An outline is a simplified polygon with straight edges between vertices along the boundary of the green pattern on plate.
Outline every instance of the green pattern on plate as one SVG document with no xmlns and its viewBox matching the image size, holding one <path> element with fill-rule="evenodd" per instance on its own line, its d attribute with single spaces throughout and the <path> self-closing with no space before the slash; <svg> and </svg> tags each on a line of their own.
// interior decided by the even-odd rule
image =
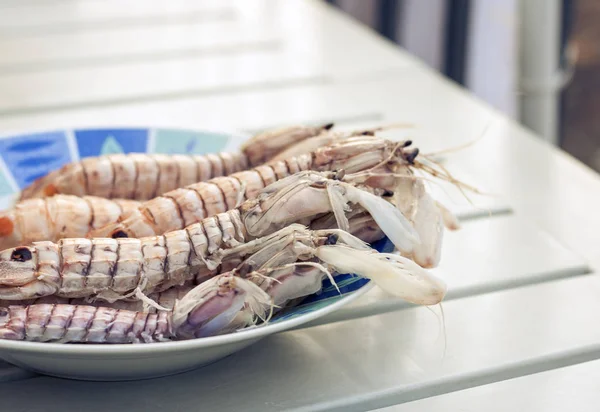
<svg viewBox="0 0 600 412">
<path fill-rule="evenodd" d="M 124 153 L 124 151 L 122 147 L 119 143 L 114 137 L 110 136 L 106 138 L 102 146 L 100 154 L 103 155 L 113 154 L 118 153 Z"/>
<path fill-rule="evenodd" d="M 8 195 L 14 193 L 15 191 L 12 186 L 11 186 L 4 173 L 0 173 L 0 196 Z"/>
<path fill-rule="evenodd" d="M 229 139 L 228 135 L 215 133 L 214 134 L 204 133 L 199 133 L 191 131 L 161 129 L 156 131 L 155 143 L 154 148 L 154 152 L 158 153 L 173 154 L 177 153 L 186 154 L 199 154 L 219 152 L 225 147 Z"/>
</svg>

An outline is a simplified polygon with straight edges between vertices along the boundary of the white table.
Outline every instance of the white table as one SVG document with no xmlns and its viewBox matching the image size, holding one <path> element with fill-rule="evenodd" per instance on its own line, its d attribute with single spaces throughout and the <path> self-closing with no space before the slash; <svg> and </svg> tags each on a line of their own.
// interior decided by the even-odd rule
<svg viewBox="0 0 600 412">
<path fill-rule="evenodd" d="M 548 145 L 397 48 L 318 0 L 189 1 L 83 0 L 0 0 L 0 133 L 73 126 L 148 125 L 252 131 L 289 123 L 329 121 L 351 128 L 402 121 L 416 124 L 414 129 L 385 132 L 391 138 L 411 137 L 425 153 L 480 139 L 474 146 L 444 155 L 445 164 L 461 178 L 499 196 L 475 198 L 480 209 L 471 207 L 454 192 L 448 192 L 450 206 L 462 217 L 463 230 L 447 234 L 442 262 L 436 272 L 448 280 L 450 290 L 444 308 L 445 330 L 438 309 L 414 308 L 375 289 L 352 305 L 312 325 L 269 338 L 225 360 L 197 371 L 162 379 L 123 383 L 79 382 L 36 376 L 6 364 L 0 367 L 2 410 L 202 410 L 242 411 L 319 410 L 359 411 L 381 408 L 392 411 L 527 410 L 594 410 L 599 401 L 600 349 L 600 295 L 598 231 L 600 227 L 600 178 L 576 161 Z"/>
</svg>

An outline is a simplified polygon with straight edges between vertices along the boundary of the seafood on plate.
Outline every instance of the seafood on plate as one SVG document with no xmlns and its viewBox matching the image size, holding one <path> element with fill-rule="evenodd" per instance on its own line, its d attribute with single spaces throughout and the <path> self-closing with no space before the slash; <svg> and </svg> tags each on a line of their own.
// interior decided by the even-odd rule
<svg viewBox="0 0 600 412">
<path fill-rule="evenodd" d="M 210 278 L 194 288 L 173 287 L 174 295 L 184 294 L 180 299 L 168 300 L 170 306 L 156 310 L 140 310 L 141 302 L 124 302 L 117 307 L 68 302 L 60 298 L 51 303 L 41 303 L 40 299 L 29 304 L 11 304 L 0 308 L 0 339 L 52 342 L 103 343 L 145 343 L 196 338 L 232 332 L 255 325 L 259 319 L 268 322 L 274 307 L 281 308 L 290 302 L 317 292 L 322 289 L 322 280 L 326 276 L 336 285 L 329 268 L 334 268 L 339 273 L 354 273 L 373 280 L 382 288 L 417 304 L 429 305 L 439 303 L 444 297 L 446 290 L 445 284 L 408 259 L 396 255 L 379 253 L 366 247 L 357 249 L 337 244 L 337 239 L 332 239 L 330 233 L 327 243 L 319 247 L 313 253 L 317 259 L 254 270 L 238 275 L 235 270 Z"/>
<path fill-rule="evenodd" d="M 36 303 L 29 305 L 11 305 L 5 308 L 0 308 L 0 339 L 70 343 L 145 343 L 194 338 L 235 331 L 255 322 L 255 316 L 266 318 L 272 304 L 270 296 L 260 288 L 250 281 L 230 274 L 223 274 L 195 287 L 185 294 L 181 300 L 177 300 L 171 310 L 149 312 L 99 306 L 56 303 Z M 241 312 L 247 307 L 247 312 Z"/>
<path fill-rule="evenodd" d="M 238 172 L 228 176 L 222 176 L 193 184 L 167 192 L 143 203 L 134 208 L 135 202 L 128 203 L 132 207 L 123 208 L 122 213 L 114 213 L 124 201 L 116 199 L 113 205 L 108 199 L 98 200 L 98 206 L 94 208 L 96 200 L 92 197 L 58 194 L 52 195 L 53 200 L 26 199 L 16 203 L 13 208 L 0 212 L 0 248 L 6 248 L 35 241 L 49 240 L 56 241 L 65 237 L 95 237 L 110 236 L 117 226 L 121 226 L 121 230 L 127 232 L 130 226 L 145 220 L 156 220 L 154 231 L 132 232 L 128 234 L 137 237 L 164 233 L 170 230 L 180 229 L 201 219 L 227 210 L 238 205 L 243 200 L 255 197 L 265 186 L 299 171 L 312 170 L 330 170 L 329 165 L 325 164 L 327 157 L 321 156 L 316 163 L 304 155 Z M 355 149 L 350 149 L 346 157 L 343 153 L 345 146 L 340 146 L 327 155 L 335 159 L 334 167 L 339 168 L 347 166 L 353 170 L 364 170 L 369 164 L 356 168 Z M 363 139 L 368 137 L 369 130 L 360 130 L 342 133 L 345 140 L 357 134 Z M 163 172 L 161 176 L 170 184 L 175 182 L 177 188 L 183 182 Z M 65 224 L 64 217 L 72 212 L 76 223 Z M 128 183 L 119 182 L 117 178 L 118 187 L 122 189 L 127 187 Z M 381 144 L 371 145 L 367 149 L 379 150 Z M 140 174 L 136 172 L 135 185 L 140 183 Z M 120 155 L 121 156 L 145 156 L 140 154 Z M 123 197 L 127 197 L 128 193 L 119 193 Z M 351 142 L 353 148 L 359 142 Z M 109 208 L 112 213 L 103 213 Z M 334 133 L 330 131 L 323 135 Z M 55 203 L 61 206 L 55 208 Z M 68 187 L 75 187 L 69 183 Z"/>
<path fill-rule="evenodd" d="M 347 175 L 359 175 L 364 185 L 393 191 L 398 173 L 413 162 L 419 150 L 410 148 L 410 142 L 394 142 L 361 136 L 347 139 L 302 155 L 281 161 L 273 162 L 225 177 L 221 177 L 174 190 L 144 203 L 138 208 L 119 218 L 117 222 L 91 232 L 88 237 L 110 237 L 118 233 L 124 233 L 131 237 L 138 237 L 156 235 L 183 228 L 206 218 L 226 211 L 239 205 L 242 201 L 254 198 L 268 186 L 275 187 L 274 183 L 303 171 L 345 171 Z"/>
<path fill-rule="evenodd" d="M 417 305 L 435 305 L 442 301 L 446 293 L 446 283 L 426 270 L 439 264 L 444 227 L 455 231 L 460 223 L 445 206 L 432 199 L 426 185 L 431 176 L 459 184 L 442 166 L 432 162 L 408 141 L 388 141 L 375 136 L 376 129 L 343 133 L 331 131 L 331 124 L 316 128 L 294 127 L 270 131 L 255 136 L 244 145 L 239 156 L 251 170 L 236 171 L 233 164 L 207 168 L 215 177 L 173 190 L 160 190 L 156 178 L 147 202 L 72 195 L 53 190 L 49 175 L 37 183 L 51 189 L 25 200 L 0 215 L 0 339 L 71 343 L 144 343 L 183 340 L 230 333 L 269 323 L 271 316 L 322 290 L 326 277 L 336 289 L 335 274 L 352 274 L 369 279 L 386 292 Z M 368 244 L 387 236 L 399 253 L 379 253 Z M 128 182 L 102 196 L 128 198 L 135 197 Z M 183 184 L 181 167 L 174 178 L 175 184 Z M 134 183 L 140 182 L 136 168 Z M 114 180 L 118 168 L 111 168 Z"/>
<path fill-rule="evenodd" d="M 180 230 L 168 232 L 164 235 L 136 238 L 119 237 L 86 239 L 82 238 L 63 239 L 56 243 L 45 241 L 0 251 L 0 299 L 18 300 L 51 295 L 70 297 L 96 296 L 108 301 L 122 299 L 134 293 L 147 294 L 195 279 L 199 280 L 231 268 L 223 267 L 224 262 L 231 262 L 253 253 L 273 240 L 272 235 L 281 230 L 290 229 L 292 223 L 310 225 L 310 220 L 333 213 L 338 228 L 345 233 L 352 227 L 345 214 L 351 204 L 357 210 L 368 212 L 384 234 L 404 253 L 411 253 L 415 244 L 419 242 L 417 234 L 402 213 L 389 202 L 364 188 L 358 188 L 350 184 L 324 177 L 322 173 L 304 172 L 289 178 L 291 183 L 272 188 L 255 199 L 246 201 L 239 207 L 206 219 Z M 294 239 L 299 237 L 294 230 Z"/>
<path fill-rule="evenodd" d="M 249 166 L 256 166 L 268 161 L 281 152 L 300 143 L 305 140 L 321 134 L 326 134 L 334 127 L 334 123 L 328 123 L 316 126 L 298 125 L 287 126 L 266 130 L 255 135 L 244 142 L 241 146 L 241 151 L 247 157 Z"/>
<path fill-rule="evenodd" d="M 393 124 L 368 129 L 344 131 L 330 131 L 322 132 L 315 136 L 303 140 L 296 144 L 291 146 L 272 157 L 269 161 L 279 161 L 298 156 L 299 155 L 312 152 L 321 147 L 327 146 L 332 144 L 349 138 L 362 136 L 363 137 L 375 137 L 376 132 L 397 128 L 411 127 L 413 125 L 407 124 Z"/>
<path fill-rule="evenodd" d="M 435 267 L 439 262 L 443 229 L 439 223 L 443 221 L 449 229 L 455 229 L 459 224 L 448 210 L 432 199 L 425 187 L 424 179 L 415 175 L 418 149 L 410 149 L 410 142 L 394 142 L 362 138 L 354 138 L 317 150 L 309 156 L 300 156 L 284 162 L 276 162 L 247 171 L 182 188 L 141 204 L 130 201 L 59 195 L 44 199 L 30 199 L 18 203 L 16 207 L 0 213 L 0 250 L 42 240 L 57 241 L 62 238 L 88 237 L 146 237 L 180 229 L 237 206 L 245 199 L 253 199 L 259 194 L 294 184 L 298 170 L 348 168 L 356 173 L 347 173 L 339 179 L 383 190 L 390 194 L 392 202 L 407 216 L 424 241 L 417 246 L 413 257 L 417 263 L 425 267 Z"/>
<path fill-rule="evenodd" d="M 43 240 L 56 241 L 63 238 L 86 237 L 90 231 L 96 230 L 114 222 L 120 217 L 136 210 L 140 205 L 138 201 L 123 199 L 109 199 L 93 196 L 56 195 L 48 198 L 33 198 L 19 202 L 12 208 L 0 213 L 0 250 L 20 245 L 24 245 Z"/>
<path fill-rule="evenodd" d="M 176 154 L 172 155 L 139 153 L 115 154 L 84 158 L 77 162 L 68 163 L 61 168 L 39 178 L 22 191 L 20 199 L 25 199 L 52 196 L 56 194 L 87 195 L 109 198 L 118 198 L 140 200 L 147 200 L 177 188 L 220 176 L 228 175 L 260 164 L 278 153 L 303 140 L 333 128 L 333 123 L 319 126 L 292 126 L 260 133 L 247 140 L 239 153 L 212 153 L 201 155 L 190 155 Z"/>
</svg>

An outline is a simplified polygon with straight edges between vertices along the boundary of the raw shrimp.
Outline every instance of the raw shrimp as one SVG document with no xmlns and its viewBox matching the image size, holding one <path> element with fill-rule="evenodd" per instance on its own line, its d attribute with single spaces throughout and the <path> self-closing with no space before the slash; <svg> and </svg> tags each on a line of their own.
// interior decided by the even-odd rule
<svg viewBox="0 0 600 412">
<path fill-rule="evenodd" d="M 348 138 L 348 139 L 284 161 L 273 162 L 253 169 L 199 183 L 175 190 L 144 203 L 126 217 L 119 218 L 119 223 L 110 224 L 105 227 L 90 233 L 88 237 L 110 237 L 116 234 L 125 234 L 130 237 L 140 237 L 161 234 L 186 227 L 207 217 L 226 211 L 239 205 L 242 200 L 254 198 L 268 185 L 301 171 L 312 170 L 318 171 L 343 170 L 348 174 L 359 172 L 366 172 L 362 177 L 364 185 L 393 190 L 396 179 L 392 172 L 402 165 L 410 165 L 419 151 L 408 148 L 410 142 L 394 142 L 366 137 Z M 375 177 L 368 178 L 375 172 Z"/>
<path fill-rule="evenodd" d="M 249 320 L 252 325 L 254 316 L 265 318 L 272 304 L 270 296 L 250 281 L 237 277 L 232 274 L 224 274 L 214 278 L 191 290 L 175 305 L 172 311 L 160 311 L 156 313 L 140 312 L 121 309 L 86 305 L 52 304 L 35 304 L 27 306 L 12 305 L 7 308 L 0 308 L 0 339 L 69 343 L 145 343 L 187 339 L 213 335 L 227 332 L 239 313 L 246 306 L 250 307 L 253 317 Z M 246 326 L 238 323 L 236 329 Z"/>
<path fill-rule="evenodd" d="M 0 250 L 20 245 L 24 245 L 43 240 L 56 241 L 63 238 L 86 237 L 93 230 L 103 227 L 134 211 L 140 206 L 139 202 L 131 200 L 115 199 L 111 200 L 92 196 L 57 195 L 47 198 L 28 199 L 17 203 L 13 208 L 6 211 L 0 212 Z"/>
<path fill-rule="evenodd" d="M 169 310 L 173 309 L 175 302 L 182 299 L 187 293 L 193 289 L 194 285 L 190 283 L 183 285 L 175 286 L 160 292 L 155 292 L 148 295 L 149 301 L 140 300 L 134 297 L 109 303 L 105 301 L 82 298 L 71 298 L 52 295 L 29 299 L 19 300 L 0 300 L 0 307 L 4 307 L 12 305 L 22 305 L 24 306 L 36 304 L 58 304 L 81 305 L 106 306 L 117 309 L 123 309 L 137 311 L 143 311 L 154 312 L 159 308 L 163 308 Z M 151 306 L 148 302 L 152 302 Z"/>
<path fill-rule="evenodd" d="M 32 198 L 46 197 L 58 194 L 87 195 L 109 198 L 121 198 L 141 200 L 147 200 L 178 187 L 244 170 L 249 166 L 244 154 L 230 153 L 223 153 L 200 155 L 175 155 L 131 153 L 129 154 L 115 154 L 85 158 L 78 162 L 70 163 L 38 179 L 22 191 L 20 200 Z"/>
<path fill-rule="evenodd" d="M 427 190 L 424 180 L 412 177 L 408 172 L 405 178 L 398 178 L 392 202 L 402 211 L 418 234 L 420 241 L 410 253 L 403 253 L 406 257 L 410 258 L 424 268 L 432 268 L 438 266 L 440 261 L 444 226 L 451 230 L 458 230 L 459 222 L 451 212 L 441 204 L 433 199 Z"/>
<path fill-rule="evenodd" d="M 288 126 L 264 131 L 246 140 L 241 146 L 241 150 L 248 159 L 248 163 L 252 166 L 256 166 L 266 162 L 282 151 L 307 139 L 328 131 L 333 128 L 334 123 L 330 123 L 317 126 Z"/>
<path fill-rule="evenodd" d="M 148 299 L 141 300 L 136 298 L 124 300 L 119 300 L 111 303 L 100 300 L 92 300 L 84 298 L 67 298 L 55 296 L 47 296 L 39 298 L 16 301 L 5 300 L 0 302 L 0 307 L 5 307 L 18 305 L 23 306 L 42 304 L 85 305 L 86 306 L 104 307 L 141 312 L 155 313 L 159 310 L 173 310 L 177 301 L 181 300 L 194 288 L 194 284 L 185 284 L 187 285 L 175 286 L 164 291 L 149 294 Z M 224 333 L 234 331 L 255 323 L 256 318 L 247 304 L 234 318 L 228 326 L 221 331 Z"/>
<path fill-rule="evenodd" d="M 158 307 L 170 310 L 174 307 L 175 301 L 179 300 L 193 288 L 193 282 L 182 285 L 174 286 L 165 290 L 151 293 L 147 296 L 154 305 L 149 305 L 147 300 L 140 300 L 134 296 L 128 299 L 119 300 L 111 303 L 99 300 L 91 300 L 87 298 L 67 298 L 53 295 L 17 301 L 0 301 L 0 306 L 42 304 L 64 304 L 79 305 L 91 304 L 95 306 L 109 306 L 113 308 L 140 311 L 154 311 Z M 366 243 L 371 243 L 383 239 L 385 235 L 368 213 L 359 210 L 350 212 L 348 216 L 350 224 L 350 232 Z M 268 266 L 269 262 L 273 262 L 269 256 L 265 257 L 265 253 L 273 253 L 273 256 L 289 246 L 277 241 L 278 249 L 265 249 L 273 241 L 268 238 L 253 243 L 261 243 L 262 249 L 249 257 L 241 265 L 242 270 L 247 271 L 253 268 Z M 312 226 L 321 231 L 313 232 L 336 237 L 336 231 L 329 232 L 324 229 L 335 229 L 337 225 L 333 213 L 313 222 Z M 306 281 L 313 285 L 314 281 L 307 280 L 307 272 L 319 269 L 311 266 L 297 266 L 294 272 L 294 276 L 300 276 Z M 254 245 L 249 245 L 244 252 L 238 255 L 234 253 L 229 255 L 226 259 L 225 266 L 232 266 L 231 260 L 236 262 L 250 251 L 255 249 Z M 293 236 L 287 239 L 293 242 L 297 240 L 290 240 L 297 236 L 301 241 L 308 234 L 298 225 L 296 229 L 292 229 Z M 277 289 L 282 289 L 271 281 L 266 283 L 255 275 L 250 278 L 260 285 L 267 284 L 273 286 Z M 281 304 L 283 298 L 273 295 L 276 306 Z M 279 239 L 286 233 L 281 232 L 269 238 Z M 297 258 L 292 254 L 287 256 L 290 262 Z M 290 279 L 283 282 L 290 282 L 303 281 Z M 283 300 L 289 301 L 295 297 L 289 297 Z M 281 278 L 276 283 L 281 284 Z"/>
<path fill-rule="evenodd" d="M 293 126 L 285 129 L 263 132 L 249 139 L 244 145 L 240 153 L 211 153 L 203 155 L 186 155 L 178 154 L 172 155 L 139 153 L 123 154 L 115 154 L 85 158 L 78 162 L 70 163 L 38 179 L 22 191 L 21 200 L 25 199 L 51 196 L 57 194 L 90 195 L 108 198 L 119 198 L 141 200 L 148 200 L 177 188 L 220 176 L 228 175 L 260 164 L 288 147 L 331 128 L 333 123 L 321 126 Z"/>
<path fill-rule="evenodd" d="M 27 306 L 12 305 L 7 308 L 0 308 L 0 339 L 52 342 L 105 343 L 146 343 L 197 338 L 235 331 L 255 324 L 257 318 L 268 321 L 267 312 L 274 306 L 280 308 L 290 301 L 315 293 L 321 289 L 323 276 L 329 276 L 335 285 L 328 268 L 320 263 L 312 262 L 296 263 L 251 272 L 240 278 L 232 272 L 213 277 L 190 291 L 180 300 L 176 301 L 172 310 L 154 313 L 138 312 L 115 308 L 62 304 L 34 304 Z M 343 273 L 356 272 L 360 275 L 374 280 L 376 284 L 397 295 L 418 304 L 428 305 L 440 303 L 447 290 L 443 282 L 427 273 L 413 262 L 400 256 L 380 254 L 374 251 L 350 249 L 350 258 L 345 246 L 333 245 L 330 239 L 328 244 L 318 247 L 314 253 L 326 266 L 333 266 Z"/>
<path fill-rule="evenodd" d="M 127 238 L 63 239 L 57 243 L 45 242 L 5 250 L 0 253 L 0 299 L 18 300 L 51 295 L 70 297 L 96 296 L 107 301 L 119 300 L 140 293 L 147 294 L 194 280 L 198 283 L 220 271 L 221 273 L 236 267 L 239 261 L 262 250 L 265 245 L 292 234 L 298 239 L 302 233 L 307 242 L 323 241 L 323 231 L 314 233 L 290 225 L 294 223 L 310 223 L 311 219 L 333 212 L 342 234 L 351 227 L 345 214 L 351 204 L 366 210 L 398 249 L 409 254 L 420 240 L 404 216 L 389 202 L 365 190 L 359 189 L 347 183 L 324 178 L 321 174 L 304 172 L 295 175 L 295 181 L 276 190 L 272 189 L 253 200 L 246 201 L 239 207 L 187 227 L 164 235 L 134 239 Z M 341 239 L 345 242 L 352 240 L 350 246 L 357 247 L 356 238 L 348 234 Z M 267 255 L 270 262 L 277 258 Z"/>
<path fill-rule="evenodd" d="M 304 140 L 297 144 L 293 145 L 271 158 L 271 161 L 277 161 L 284 160 L 303 154 L 312 152 L 321 147 L 327 146 L 351 137 L 361 136 L 365 137 L 369 136 L 374 137 L 376 132 L 401 127 L 412 127 L 408 124 L 395 124 L 370 129 L 334 132 L 323 132 L 315 136 Z"/>
<path fill-rule="evenodd" d="M 442 233 L 438 223 L 438 210 L 447 227 L 456 228 L 458 223 L 448 210 L 438 203 L 425 214 L 425 207 L 431 204 L 428 193 L 423 189 L 423 180 L 413 175 L 413 164 L 418 153 L 417 149 L 409 149 L 410 142 L 391 142 L 378 139 L 350 138 L 344 142 L 322 148 L 313 153 L 312 157 L 302 156 L 295 158 L 297 167 L 290 167 L 291 161 L 274 163 L 254 170 L 219 178 L 174 191 L 145 203 L 138 208 L 127 208 L 122 214 L 114 213 L 118 206 L 109 207 L 110 201 L 104 200 L 89 202 L 99 210 L 111 209 L 111 213 L 91 213 L 103 217 L 94 219 L 86 209 L 87 205 L 80 198 L 55 196 L 55 200 L 29 200 L 0 217 L 0 248 L 6 248 L 35 241 L 48 240 L 54 241 L 66 237 L 145 237 L 180 229 L 236 206 L 245 198 L 253 198 L 262 191 L 268 182 L 273 189 L 288 184 L 289 180 L 275 181 L 296 170 L 309 168 L 326 169 L 346 167 L 359 173 L 347 174 L 344 180 L 378 188 L 389 191 L 395 204 L 410 218 L 411 224 L 418 226 L 423 241 L 413 258 L 424 267 L 432 267 L 439 264 Z M 423 200 L 420 214 L 415 214 L 417 198 Z M 62 207 L 47 207 L 47 204 L 60 204 Z"/>
</svg>

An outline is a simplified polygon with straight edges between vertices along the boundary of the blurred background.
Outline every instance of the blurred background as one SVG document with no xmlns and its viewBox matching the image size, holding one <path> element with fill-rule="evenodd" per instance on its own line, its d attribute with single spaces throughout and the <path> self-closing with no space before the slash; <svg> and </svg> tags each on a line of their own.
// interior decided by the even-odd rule
<svg viewBox="0 0 600 412">
<path fill-rule="evenodd" d="M 340 120 L 379 121 L 398 108 L 389 109 L 377 93 L 388 99 L 388 86 L 403 88 L 402 70 L 414 64 L 418 71 L 423 66 L 369 35 L 363 28 L 371 29 L 420 59 L 426 65 L 463 86 L 492 107 L 525 126 L 550 143 L 563 149 L 600 172 L 600 117 L 595 114 L 600 81 L 600 0 L 168 0 L 0 0 L 0 131 L 31 124 L 65 124 L 121 121 L 127 123 L 140 119 L 155 119 L 185 126 L 221 127 L 223 123 L 250 133 L 271 125 L 275 117 L 282 122 L 313 120 L 314 113 Z M 292 92 L 275 96 L 276 90 L 293 89 L 302 83 L 305 102 Z M 360 84 L 362 105 L 350 103 L 346 97 Z M 359 28 L 332 12 L 334 8 L 360 24 Z M 382 79 L 381 85 L 370 87 L 366 78 Z M 316 108 L 328 95 L 327 111 Z M 232 94 L 234 90 L 246 97 L 244 104 Z M 351 78 L 363 78 L 350 86 Z M 453 121 L 462 121 L 448 112 Z"/>
<path fill-rule="evenodd" d="M 559 146 L 596 170 L 600 171 L 600 100 L 600 27 L 600 0 L 336 0 L 324 0 L 416 55 L 431 67 L 472 91 L 476 95 L 506 115 L 530 128 L 550 142 Z"/>
</svg>

